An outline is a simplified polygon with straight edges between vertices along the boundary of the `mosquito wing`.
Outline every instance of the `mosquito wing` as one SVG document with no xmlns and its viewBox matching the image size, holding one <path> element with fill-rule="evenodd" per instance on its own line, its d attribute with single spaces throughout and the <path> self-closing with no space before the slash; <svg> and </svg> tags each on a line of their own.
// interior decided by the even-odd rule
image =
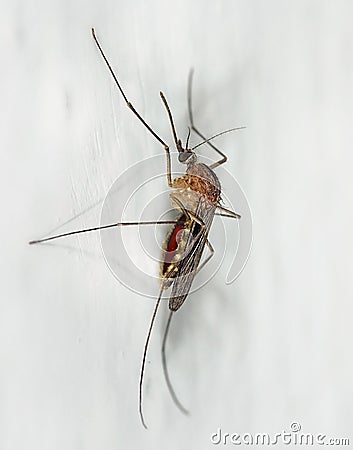
<svg viewBox="0 0 353 450">
<path fill-rule="evenodd" d="M 194 278 L 196 274 L 207 239 L 208 233 L 212 223 L 216 208 L 215 205 L 202 196 L 194 213 L 196 217 L 200 219 L 204 226 L 194 220 L 183 248 L 177 248 L 184 255 L 177 264 L 177 274 L 172 283 L 172 289 L 169 301 L 169 310 L 174 311 L 179 309 L 186 299 L 188 295 Z"/>
</svg>

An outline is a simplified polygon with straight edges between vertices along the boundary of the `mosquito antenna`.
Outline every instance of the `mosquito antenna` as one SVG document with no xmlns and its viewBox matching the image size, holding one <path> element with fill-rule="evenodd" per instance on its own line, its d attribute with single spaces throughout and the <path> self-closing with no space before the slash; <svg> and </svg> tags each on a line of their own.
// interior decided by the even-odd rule
<svg viewBox="0 0 353 450">
<path fill-rule="evenodd" d="M 64 233 L 45 238 L 36 240 L 29 241 L 29 245 L 31 245 L 45 242 L 72 235 L 88 232 L 111 228 L 115 227 L 126 226 L 150 225 L 165 224 L 175 224 L 177 221 L 149 221 L 145 222 L 127 222 L 117 223 L 101 226 L 90 228 L 77 230 Z"/>
<path fill-rule="evenodd" d="M 166 382 L 170 393 L 173 400 L 175 404 L 181 412 L 187 415 L 189 414 L 189 411 L 185 409 L 177 397 L 171 383 L 167 367 L 165 347 L 166 347 L 166 343 L 169 330 L 171 321 L 173 315 L 173 311 L 170 311 L 163 339 L 162 348 L 162 360 L 163 370 Z"/>
<path fill-rule="evenodd" d="M 188 149 L 190 134 L 191 134 L 191 130 L 189 126 L 188 127 L 188 134 L 187 136 L 185 148 Z"/>
<path fill-rule="evenodd" d="M 188 107 L 189 117 L 190 123 L 192 128 L 194 128 L 193 114 L 192 109 L 192 83 L 193 79 L 194 69 L 191 69 L 189 73 L 188 82 L 187 97 Z"/>
<path fill-rule="evenodd" d="M 147 336 L 145 343 L 142 361 L 140 374 L 139 389 L 139 412 L 142 424 L 146 430 L 147 426 L 144 419 L 143 411 L 142 407 L 143 401 L 142 391 L 144 374 L 145 368 L 146 357 L 149 343 L 152 330 L 155 319 L 160 302 L 162 295 L 163 289 L 163 285 L 160 290 L 158 298 L 153 312 Z"/>
<path fill-rule="evenodd" d="M 191 149 L 191 150 L 195 151 L 194 150 L 204 144 L 209 142 L 215 138 L 233 131 L 241 130 L 247 128 L 244 126 L 240 127 L 238 127 L 229 129 L 221 132 L 209 138 L 202 141 Z"/>
<path fill-rule="evenodd" d="M 181 145 L 179 140 L 178 140 L 176 131 L 172 115 L 170 108 L 166 99 L 163 93 L 164 92 L 160 92 L 160 96 L 164 104 L 167 111 L 170 123 L 172 130 L 174 141 L 178 151 Z"/>
</svg>

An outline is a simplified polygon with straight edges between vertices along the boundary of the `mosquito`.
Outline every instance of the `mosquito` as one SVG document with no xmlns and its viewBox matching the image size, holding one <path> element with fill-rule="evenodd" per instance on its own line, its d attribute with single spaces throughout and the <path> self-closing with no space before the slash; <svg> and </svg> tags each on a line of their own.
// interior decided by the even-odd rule
<svg viewBox="0 0 353 450">
<path fill-rule="evenodd" d="M 227 130 L 207 138 L 195 127 L 192 110 L 192 85 L 193 71 L 190 72 L 188 83 L 188 109 L 190 124 L 186 141 L 184 146 L 178 137 L 169 105 L 164 94 L 160 91 L 160 96 L 167 113 L 175 146 L 178 152 L 178 158 L 179 162 L 186 165 L 186 173 L 180 177 L 173 179 L 172 174 L 170 149 L 166 142 L 156 133 L 135 108 L 128 98 L 102 48 L 92 27 L 91 31 L 94 42 L 127 106 L 149 132 L 163 147 L 166 155 L 167 183 L 172 190 L 170 197 L 173 206 L 178 214 L 176 220 L 167 220 L 136 222 L 119 222 L 106 225 L 72 231 L 32 241 L 28 244 L 37 244 L 77 234 L 116 227 L 150 225 L 171 225 L 164 244 L 160 270 L 160 289 L 152 315 L 144 347 L 141 365 L 139 383 L 139 414 L 143 426 L 147 429 L 143 411 L 143 384 L 147 352 L 153 327 L 163 292 L 170 288 L 169 305 L 169 313 L 162 343 L 162 358 L 163 370 L 167 385 L 174 403 L 185 414 L 189 414 L 177 397 L 170 380 L 166 358 L 166 342 L 173 314 L 181 307 L 187 298 L 196 274 L 207 264 L 214 254 L 214 250 L 208 238 L 212 222 L 215 215 L 236 219 L 241 219 L 240 215 L 221 206 L 221 183 L 213 170 L 227 161 L 226 155 L 222 152 L 210 141 L 223 134 L 246 127 L 238 127 Z M 206 143 L 219 155 L 220 159 L 209 165 L 198 162 L 195 149 Z M 189 142 L 191 130 L 203 141 L 190 149 Z M 200 263 L 205 247 L 209 248 L 209 255 Z"/>
</svg>

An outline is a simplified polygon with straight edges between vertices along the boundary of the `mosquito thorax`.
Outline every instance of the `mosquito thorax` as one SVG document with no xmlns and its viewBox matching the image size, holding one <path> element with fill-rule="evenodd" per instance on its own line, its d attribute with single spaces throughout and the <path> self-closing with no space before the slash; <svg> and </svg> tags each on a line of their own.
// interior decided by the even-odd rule
<svg viewBox="0 0 353 450">
<path fill-rule="evenodd" d="M 188 209 L 193 210 L 192 208 L 199 200 L 199 196 L 201 195 L 207 198 L 211 203 L 216 204 L 220 201 L 221 186 L 218 178 L 212 169 L 205 164 L 196 162 L 196 155 L 194 154 L 195 158 L 195 162 L 191 162 L 187 161 L 187 167 L 186 174 L 173 180 L 172 187 L 180 191 L 178 193 L 172 193 L 173 197 L 178 197 L 179 201 Z M 185 154 L 180 152 L 179 157 L 183 155 Z M 190 203 L 190 205 L 186 205 L 186 203 Z"/>
</svg>

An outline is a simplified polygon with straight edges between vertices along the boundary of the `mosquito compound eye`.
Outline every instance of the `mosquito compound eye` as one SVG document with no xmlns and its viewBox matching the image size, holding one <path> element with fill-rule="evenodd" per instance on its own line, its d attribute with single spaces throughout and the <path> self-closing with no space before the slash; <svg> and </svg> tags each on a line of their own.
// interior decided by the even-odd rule
<svg viewBox="0 0 353 450">
<path fill-rule="evenodd" d="M 182 152 L 184 153 L 179 153 L 179 154 L 178 158 L 180 163 L 187 163 L 191 162 L 194 158 L 194 156 L 195 156 L 193 152 Z"/>
</svg>

